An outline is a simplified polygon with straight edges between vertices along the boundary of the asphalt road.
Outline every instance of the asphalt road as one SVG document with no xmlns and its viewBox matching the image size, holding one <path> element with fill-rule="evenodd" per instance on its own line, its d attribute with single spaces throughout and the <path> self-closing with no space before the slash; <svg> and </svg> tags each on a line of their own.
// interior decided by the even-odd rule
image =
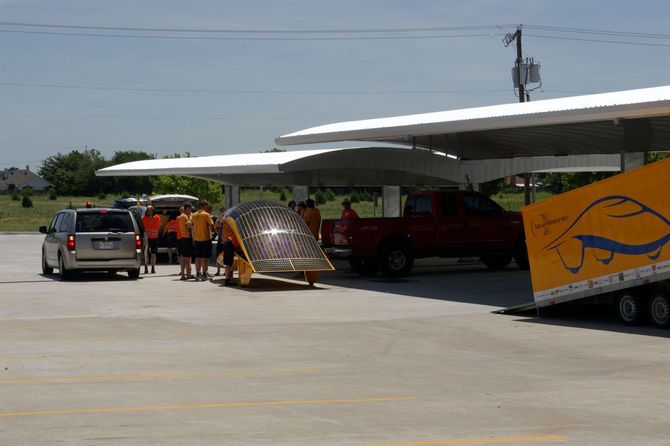
<svg viewBox="0 0 670 446">
<path fill-rule="evenodd" d="M 670 365 L 668 332 L 646 327 L 626 328 L 604 313 L 576 311 L 549 318 L 492 314 L 492 310 L 531 301 L 529 274 L 513 267 L 494 273 L 478 264 L 460 265 L 433 259 L 419 262 L 414 275 L 401 281 L 359 277 L 341 270 L 324 274 L 315 288 L 287 275 L 255 276 L 250 288 L 226 288 L 219 282 L 179 282 L 175 266 L 159 265 L 157 273 L 132 282 L 123 275 L 87 274 L 66 283 L 40 273 L 40 235 L 1 235 L 0 305 L 0 443 L 8 445 L 387 445 L 665 445 L 670 444 Z"/>
</svg>

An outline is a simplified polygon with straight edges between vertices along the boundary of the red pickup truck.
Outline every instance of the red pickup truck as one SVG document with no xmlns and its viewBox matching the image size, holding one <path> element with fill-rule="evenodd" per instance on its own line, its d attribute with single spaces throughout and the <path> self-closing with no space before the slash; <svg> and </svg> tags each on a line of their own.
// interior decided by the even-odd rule
<svg viewBox="0 0 670 446">
<path fill-rule="evenodd" d="M 324 220 L 321 228 L 323 248 L 331 257 L 347 259 L 354 270 L 361 274 L 375 274 L 379 268 L 385 276 L 398 277 L 408 275 L 416 258 L 435 257 L 480 257 L 484 264 L 493 269 L 504 269 L 514 257 L 518 266 L 528 270 L 528 261 L 521 213 L 506 211 L 495 202 L 481 193 L 469 191 L 414 192 L 407 197 L 402 218 L 373 218 Z"/>
</svg>

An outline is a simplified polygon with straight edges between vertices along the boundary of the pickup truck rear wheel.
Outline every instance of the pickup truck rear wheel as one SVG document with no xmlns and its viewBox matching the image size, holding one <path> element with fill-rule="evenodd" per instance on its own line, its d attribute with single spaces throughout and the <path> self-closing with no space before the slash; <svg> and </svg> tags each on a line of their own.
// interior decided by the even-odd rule
<svg viewBox="0 0 670 446">
<path fill-rule="evenodd" d="M 670 328 L 670 296 L 663 292 L 655 294 L 651 297 L 649 308 L 649 312 L 654 325 L 659 328 Z"/>
<path fill-rule="evenodd" d="M 616 301 L 618 317 L 625 325 L 641 325 L 645 320 L 646 314 L 645 309 L 644 300 L 636 291 L 630 290 L 625 290 L 618 294 Z"/>
<path fill-rule="evenodd" d="M 367 276 L 373 275 L 377 272 L 378 268 L 377 259 L 373 257 L 363 257 L 359 258 L 349 259 L 349 264 L 353 271 L 354 271 L 360 275 Z"/>
<path fill-rule="evenodd" d="M 386 243 L 381 248 L 378 259 L 382 274 L 388 277 L 401 277 L 409 274 L 413 266 L 414 259 L 409 247 L 407 245 L 399 243 Z"/>
<path fill-rule="evenodd" d="M 496 253 L 492 254 L 486 254 L 481 257 L 482 262 L 490 269 L 495 270 L 502 270 L 511 262 L 512 258 L 511 254 Z"/>
<path fill-rule="evenodd" d="M 514 259 L 518 267 L 523 270 L 528 270 L 530 269 L 527 249 L 526 245 L 525 238 L 521 237 L 517 242 L 515 247 L 514 254 Z"/>
</svg>

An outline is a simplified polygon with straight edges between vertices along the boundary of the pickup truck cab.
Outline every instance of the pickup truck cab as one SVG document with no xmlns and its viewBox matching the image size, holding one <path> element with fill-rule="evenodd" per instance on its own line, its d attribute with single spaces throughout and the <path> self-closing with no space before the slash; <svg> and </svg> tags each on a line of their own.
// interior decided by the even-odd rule
<svg viewBox="0 0 670 446">
<path fill-rule="evenodd" d="M 415 258 L 436 257 L 479 257 L 490 269 L 504 269 L 514 257 L 520 268 L 529 269 L 521 213 L 506 211 L 495 202 L 481 193 L 469 191 L 414 192 L 407 197 L 402 218 L 373 218 L 325 220 L 322 225 L 322 241 L 324 249 L 331 257 L 348 259 L 353 269 L 361 274 L 375 274 L 379 268 L 384 275 L 398 277 L 410 274 Z"/>
</svg>

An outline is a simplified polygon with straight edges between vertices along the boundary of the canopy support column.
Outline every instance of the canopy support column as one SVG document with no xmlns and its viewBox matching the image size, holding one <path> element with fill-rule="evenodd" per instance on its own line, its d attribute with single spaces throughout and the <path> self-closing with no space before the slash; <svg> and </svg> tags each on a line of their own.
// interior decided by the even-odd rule
<svg viewBox="0 0 670 446">
<path fill-rule="evenodd" d="M 297 185 L 293 185 L 292 188 L 292 199 L 297 202 L 304 201 L 308 199 L 309 195 L 309 191 L 308 186 Z"/>
<path fill-rule="evenodd" d="M 623 172 L 631 170 L 642 166 L 646 164 L 647 152 L 621 152 L 621 171 Z"/>
<path fill-rule="evenodd" d="M 382 186 L 383 217 L 401 217 L 401 186 Z"/>
<path fill-rule="evenodd" d="M 224 207 L 229 208 L 235 206 L 240 203 L 240 186 L 224 185 Z"/>
</svg>

